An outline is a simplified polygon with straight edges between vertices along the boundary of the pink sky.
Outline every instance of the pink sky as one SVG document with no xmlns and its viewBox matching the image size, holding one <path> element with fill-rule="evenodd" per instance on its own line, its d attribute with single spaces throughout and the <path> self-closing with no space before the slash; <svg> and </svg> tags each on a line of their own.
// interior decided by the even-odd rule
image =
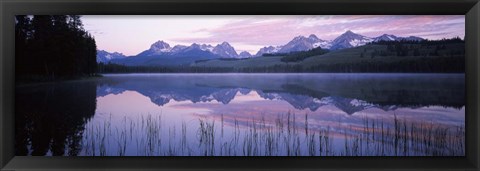
<svg viewBox="0 0 480 171">
<path fill-rule="evenodd" d="M 465 33 L 465 15 L 392 15 L 388 16 L 378 15 L 328 15 L 308 16 L 304 15 L 286 16 L 216 16 L 212 15 L 196 16 L 183 15 L 179 16 L 160 15 L 156 16 L 129 16 L 119 15 L 111 16 L 103 15 L 99 16 L 89 15 L 83 16 L 84 28 L 95 37 L 98 49 L 114 52 L 120 52 L 126 55 L 135 55 L 149 48 L 151 44 L 159 40 L 163 40 L 173 46 L 178 44 L 187 45 L 194 43 L 203 43 L 215 45 L 225 41 L 229 42 L 238 52 L 245 51 L 255 54 L 261 47 L 273 45 L 283 45 L 295 37 L 301 35 L 306 36 L 314 34 L 321 39 L 331 40 L 348 30 L 370 37 L 375 37 L 385 33 L 400 36 L 417 36 L 429 39 L 451 38 L 457 36 L 463 38 Z"/>
</svg>

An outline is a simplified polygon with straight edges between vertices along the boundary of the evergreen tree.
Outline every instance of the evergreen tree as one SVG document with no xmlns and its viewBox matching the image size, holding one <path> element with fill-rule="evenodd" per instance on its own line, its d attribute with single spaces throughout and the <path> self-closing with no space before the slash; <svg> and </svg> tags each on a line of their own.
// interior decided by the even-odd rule
<svg viewBox="0 0 480 171">
<path fill-rule="evenodd" d="M 45 80 L 50 80 L 72 78 L 95 75 L 96 71 L 96 47 L 94 38 L 83 29 L 83 25 L 81 21 L 80 16 L 76 15 L 45 15 L 23 16 L 20 15 L 16 17 L 16 31 L 15 42 L 17 78 L 21 80 L 32 81 L 33 78 Z"/>
</svg>

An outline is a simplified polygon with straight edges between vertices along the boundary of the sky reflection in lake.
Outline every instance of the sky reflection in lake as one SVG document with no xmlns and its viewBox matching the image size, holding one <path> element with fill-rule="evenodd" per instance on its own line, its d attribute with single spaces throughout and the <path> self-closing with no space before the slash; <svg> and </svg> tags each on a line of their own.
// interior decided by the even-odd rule
<svg viewBox="0 0 480 171">
<path fill-rule="evenodd" d="M 66 123 L 73 122 L 78 124 L 63 125 L 73 132 L 65 132 L 66 139 L 75 139 L 74 144 L 57 147 L 31 144 L 44 144 L 52 141 L 51 135 L 39 132 L 33 133 L 44 137 L 40 139 L 17 137 L 26 145 L 17 144 L 17 155 L 127 155 L 131 156 L 212 155 L 232 156 L 257 155 L 310 155 L 333 156 L 358 155 L 407 155 L 414 156 L 447 155 L 464 155 L 464 136 L 457 137 L 464 132 L 465 119 L 464 94 L 464 76 L 457 74 L 259 74 L 133 74 L 121 75 L 106 75 L 96 80 L 60 83 L 53 85 L 18 88 L 17 98 L 24 102 L 18 105 L 31 105 L 30 109 L 23 109 L 19 111 L 24 114 L 31 129 L 51 129 L 43 126 L 35 126 L 38 121 L 27 113 L 45 111 L 45 106 L 50 112 L 40 114 L 53 122 Z M 64 118 L 65 111 L 69 110 L 70 102 L 83 107 L 94 113 L 77 118 Z M 73 96 L 66 96 L 62 94 L 76 95 L 79 86 L 92 87 L 82 92 L 94 92 L 97 96 L 79 101 Z M 40 98 L 44 92 L 54 93 L 54 98 L 48 98 L 43 105 L 28 97 L 35 93 Z M 427 130 L 431 130 L 433 137 L 428 137 L 431 145 L 421 143 Z M 435 139 L 437 134 L 444 136 L 448 143 L 439 142 Z M 54 102 L 59 100 L 66 104 L 61 107 Z M 32 133 L 25 130 L 25 137 Z"/>
</svg>

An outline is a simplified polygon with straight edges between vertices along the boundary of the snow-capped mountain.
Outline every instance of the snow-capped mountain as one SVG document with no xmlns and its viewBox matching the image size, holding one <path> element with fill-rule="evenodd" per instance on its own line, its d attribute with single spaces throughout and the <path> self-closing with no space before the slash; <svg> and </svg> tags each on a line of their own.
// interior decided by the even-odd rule
<svg viewBox="0 0 480 171">
<path fill-rule="evenodd" d="M 171 51 L 168 51 L 172 54 L 170 55 L 179 55 L 193 51 L 212 52 L 208 50 L 207 51 L 209 45 L 204 44 L 200 44 L 194 43 L 192 45 L 188 46 L 178 45 L 174 46 Z"/>
<path fill-rule="evenodd" d="M 103 53 L 99 53 L 98 61 L 106 63 L 108 61 L 124 65 L 143 65 L 147 66 L 154 65 L 188 65 L 200 60 L 208 60 L 222 58 L 248 58 L 253 56 L 247 52 L 243 52 L 238 54 L 234 47 L 227 42 L 223 42 L 214 46 L 207 44 L 200 44 L 194 43 L 189 46 L 181 45 L 176 45 L 172 47 L 165 41 L 159 40 L 151 45 L 149 49 L 142 52 L 131 58 L 120 58 L 124 55 L 117 53 L 106 55 Z M 422 38 L 413 36 L 405 37 L 400 37 L 389 34 L 385 34 L 373 38 L 361 35 L 348 30 L 333 40 L 324 40 L 319 38 L 314 34 L 309 35 L 308 37 L 302 36 L 298 36 L 294 38 L 285 45 L 273 46 L 266 46 L 260 49 L 254 56 L 260 56 L 264 54 L 287 53 L 301 51 L 307 51 L 319 47 L 323 49 L 336 50 L 361 46 L 374 41 L 398 41 L 402 40 L 417 41 L 423 40 Z M 182 60 L 181 60 L 177 57 L 182 57 Z"/>
<path fill-rule="evenodd" d="M 170 52 L 175 53 L 187 48 L 189 46 L 179 45 L 175 45 L 170 51 Z"/>
<path fill-rule="evenodd" d="M 215 54 L 223 57 L 236 58 L 238 57 L 238 55 L 234 48 L 227 42 L 222 42 L 224 43 L 219 44 L 213 48 L 212 52 Z"/>
<path fill-rule="evenodd" d="M 382 41 L 399 41 L 403 40 L 412 41 L 420 41 L 425 40 L 422 38 L 414 36 L 404 37 L 398 37 L 394 35 L 388 34 L 383 34 L 383 35 L 376 37 L 372 40 L 375 42 Z"/>
<path fill-rule="evenodd" d="M 374 38 L 361 35 L 348 30 L 333 40 L 325 40 L 318 38 L 314 33 L 307 37 L 303 36 L 298 36 L 286 44 L 284 45 L 274 47 L 272 46 L 266 46 L 260 49 L 255 56 L 260 56 L 267 53 L 285 53 L 299 51 L 306 51 L 315 48 L 320 47 L 323 49 L 336 50 L 355 47 L 364 45 L 371 42 L 384 41 L 399 41 L 403 40 L 414 41 L 420 41 L 425 39 L 418 37 L 414 36 L 404 37 L 399 37 L 394 35 L 388 34 L 384 34 L 380 36 Z"/>
<path fill-rule="evenodd" d="M 309 37 L 299 36 L 296 37 L 281 48 L 278 52 L 280 53 L 284 53 L 300 51 L 305 51 L 318 47 L 329 49 L 331 46 L 330 42 L 325 40 L 319 39 L 316 35 L 312 34 Z"/>
<path fill-rule="evenodd" d="M 200 50 L 205 52 L 209 52 L 214 53 L 212 52 L 214 47 L 210 45 L 206 44 L 201 44 L 193 43 L 192 45 L 188 46 L 178 45 L 174 46 L 170 52 L 172 52 L 172 54 L 176 54 L 185 52 L 193 50 Z"/>
<path fill-rule="evenodd" d="M 154 43 L 153 43 L 148 50 L 146 50 L 137 55 L 138 56 L 148 56 L 161 55 L 167 53 L 169 53 L 171 50 L 172 49 L 169 44 L 163 41 L 158 41 Z"/>
<path fill-rule="evenodd" d="M 246 51 L 243 51 L 237 56 L 240 58 L 249 58 L 253 56 L 248 52 Z"/>
<path fill-rule="evenodd" d="M 351 32 L 353 31 L 348 30 L 348 31 L 339 36 L 332 41 L 332 45 L 330 49 L 334 50 L 341 49 L 350 48 L 360 46 L 362 46 L 368 43 L 373 41 L 373 38 L 371 38 L 358 34 Z"/>
<path fill-rule="evenodd" d="M 178 56 L 187 56 L 182 53 L 190 53 L 193 51 L 197 51 L 199 50 L 204 52 L 208 52 L 221 57 L 234 58 L 238 57 L 238 55 L 234 48 L 227 42 L 224 42 L 214 47 L 214 46 L 207 44 L 200 44 L 194 43 L 189 46 L 180 45 L 176 45 L 172 48 L 169 44 L 165 42 L 160 40 L 152 44 L 149 49 L 144 51 L 136 56 L 157 56 L 162 55 L 167 56 L 171 55 Z"/>
<path fill-rule="evenodd" d="M 261 98 L 272 100 L 280 100 L 288 102 L 291 105 L 295 108 L 301 110 L 309 108 L 311 111 L 315 111 L 322 106 L 326 105 L 324 104 L 319 103 L 314 99 L 317 99 L 309 96 L 286 93 L 268 93 L 261 91 L 257 91 L 257 92 Z"/>
<path fill-rule="evenodd" d="M 276 53 L 283 47 L 281 46 L 269 46 L 267 47 L 268 46 L 261 48 L 256 54 L 255 56 L 262 56 L 264 54 Z"/>
<path fill-rule="evenodd" d="M 295 108 L 301 110 L 308 109 L 312 111 L 316 111 L 319 108 L 326 105 L 330 105 L 334 106 L 347 114 L 351 115 L 358 112 L 371 108 L 376 108 L 381 109 L 385 111 L 396 110 L 397 106 L 392 105 L 388 105 L 382 106 L 383 105 L 374 104 L 361 100 L 349 98 L 340 97 L 336 96 L 329 96 L 321 98 L 320 99 L 304 95 L 293 94 L 287 93 L 266 93 L 261 91 L 257 91 L 260 97 L 271 100 L 281 100 L 287 102 Z"/>
<path fill-rule="evenodd" d="M 195 56 L 199 56 L 197 57 L 206 56 L 217 56 L 210 50 L 214 48 L 210 45 L 193 43 L 191 46 L 186 46 L 178 45 L 173 48 L 172 49 L 171 51 L 165 54 L 165 56 L 170 57 L 176 57 Z"/>
<path fill-rule="evenodd" d="M 115 52 L 111 53 L 103 50 L 97 50 L 97 54 L 96 59 L 97 63 L 108 63 L 110 60 L 117 59 L 125 58 L 126 56 L 121 53 Z"/>
<path fill-rule="evenodd" d="M 373 41 L 375 42 L 382 41 L 394 41 L 398 40 L 398 37 L 394 35 L 386 34 L 384 34 L 375 38 L 374 39 Z"/>
</svg>

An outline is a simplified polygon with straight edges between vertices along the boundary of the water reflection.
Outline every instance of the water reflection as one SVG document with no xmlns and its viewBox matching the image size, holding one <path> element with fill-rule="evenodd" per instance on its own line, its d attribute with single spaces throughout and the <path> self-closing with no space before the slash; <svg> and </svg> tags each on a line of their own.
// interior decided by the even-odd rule
<svg viewBox="0 0 480 171">
<path fill-rule="evenodd" d="M 132 75 L 112 76 L 102 80 L 96 94 L 102 96 L 113 94 L 118 94 L 128 90 L 137 92 L 151 99 L 153 103 L 162 106 L 173 100 L 178 101 L 189 101 L 194 103 L 216 101 L 227 104 L 234 99 L 237 93 L 246 94 L 253 90 L 257 92 L 264 99 L 285 101 L 297 109 L 309 109 L 314 112 L 320 107 L 327 104 L 335 105 L 347 114 L 351 114 L 365 109 L 374 107 L 386 110 L 393 110 L 400 107 L 443 106 L 447 107 L 460 108 L 464 106 L 464 75 L 443 75 L 427 74 L 423 75 L 395 74 L 364 74 L 360 75 L 340 74 L 282 74 L 218 74 L 194 75 L 187 74 L 181 75 L 166 75 L 158 77 L 150 75 Z"/>
<path fill-rule="evenodd" d="M 64 155 L 75 156 L 82 150 L 81 141 L 85 124 L 94 116 L 96 107 L 96 92 L 97 84 L 94 82 L 67 82 L 69 83 L 55 84 L 37 85 L 25 87 L 17 87 L 15 99 L 15 114 L 16 155 L 37 155 L 41 156 L 46 155 Z"/>
<path fill-rule="evenodd" d="M 419 124 L 416 128 L 413 123 L 427 121 L 440 129 L 445 126 L 464 127 L 464 76 L 452 74 L 198 74 L 129 74 L 125 75 L 108 75 L 99 79 L 24 86 L 16 87 L 16 151 L 18 155 L 154 155 L 312 155 L 397 155 L 397 136 L 389 148 L 396 150 L 384 150 L 371 154 L 362 152 L 368 150 L 368 141 L 381 142 L 374 136 L 380 132 L 373 132 L 373 138 L 355 137 L 355 131 L 367 128 L 366 132 L 378 131 L 381 123 L 382 137 L 384 129 L 391 128 L 391 135 L 397 135 L 397 116 L 405 123 L 412 124 L 400 130 L 413 132 L 408 138 L 404 138 L 404 151 L 410 143 L 410 147 L 402 155 L 463 155 L 462 149 L 451 152 L 454 145 L 435 146 L 429 147 L 411 145 L 423 138 L 415 138 L 414 132 L 427 128 L 429 124 Z M 342 146 L 331 145 L 331 154 L 325 151 L 312 153 L 312 143 L 328 145 L 327 141 L 317 140 L 308 141 L 310 136 L 309 131 L 314 133 L 312 137 L 329 134 L 332 142 L 347 144 L 351 141 L 368 139 L 366 149 L 359 149 L 355 154 L 351 151 L 343 151 Z M 294 130 L 306 130 L 298 133 L 298 143 L 294 140 L 268 140 L 270 128 L 276 131 L 290 128 L 292 123 Z M 260 136 L 257 146 L 260 150 L 249 149 L 248 138 L 254 127 Z M 278 143 L 265 149 L 269 141 Z M 208 138 L 210 128 L 214 130 L 211 136 L 216 138 Z M 216 145 L 208 144 L 211 142 L 221 143 Z M 293 153 L 289 148 L 298 149 Z M 389 144 L 382 139 L 381 144 Z M 340 142 L 348 138 L 347 143 Z M 279 133 L 277 138 L 285 135 Z"/>
</svg>

